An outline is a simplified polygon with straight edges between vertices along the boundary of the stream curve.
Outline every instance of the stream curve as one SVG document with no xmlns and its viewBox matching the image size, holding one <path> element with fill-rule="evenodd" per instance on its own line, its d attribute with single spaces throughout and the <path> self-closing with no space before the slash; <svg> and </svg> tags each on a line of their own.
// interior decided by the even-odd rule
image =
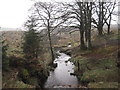
<svg viewBox="0 0 120 90">
<path fill-rule="evenodd" d="M 57 66 L 54 71 L 50 71 L 50 74 L 44 86 L 46 88 L 64 88 L 73 86 L 77 86 L 78 85 L 78 81 L 76 76 L 70 75 L 70 73 L 74 73 L 74 64 L 72 62 L 68 61 L 71 57 L 63 53 L 61 53 L 58 51 L 57 53 L 61 55 L 57 57 L 54 61 L 54 63 L 57 63 Z"/>
</svg>

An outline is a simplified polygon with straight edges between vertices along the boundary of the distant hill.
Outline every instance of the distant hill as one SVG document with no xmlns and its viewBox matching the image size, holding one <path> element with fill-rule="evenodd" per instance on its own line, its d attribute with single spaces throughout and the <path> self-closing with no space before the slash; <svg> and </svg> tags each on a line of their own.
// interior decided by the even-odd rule
<svg viewBox="0 0 120 90">
<path fill-rule="evenodd" d="M 17 28 L 10 28 L 0 27 L 0 31 L 21 31 L 21 29 Z"/>
<path fill-rule="evenodd" d="M 53 32 L 54 34 L 60 32 L 64 33 L 65 32 L 71 32 L 77 30 L 79 29 L 77 29 L 72 26 L 64 26 L 60 28 L 56 28 Z M 0 27 L 0 31 L 24 31 L 18 28 L 10 28 Z M 112 24 L 111 26 L 111 30 L 117 30 L 118 28 L 118 24 Z M 41 31 L 43 34 L 47 33 L 47 31 L 48 30 L 44 29 Z M 105 24 L 104 29 L 107 29 L 107 25 L 106 26 Z"/>
</svg>

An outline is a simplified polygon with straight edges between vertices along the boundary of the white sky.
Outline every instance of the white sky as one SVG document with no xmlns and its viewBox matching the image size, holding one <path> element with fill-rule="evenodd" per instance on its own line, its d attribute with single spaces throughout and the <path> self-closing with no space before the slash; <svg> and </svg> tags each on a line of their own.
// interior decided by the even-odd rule
<svg viewBox="0 0 120 90">
<path fill-rule="evenodd" d="M 22 27 L 22 26 L 24 23 L 28 15 L 28 8 L 29 10 L 33 3 L 31 0 L 0 0 L 0 27 L 14 28 L 18 28 Z M 58 1 L 56 0 L 39 0 L 42 1 L 47 1 L 45 2 L 50 1 Z M 59 0 L 62 1 L 69 1 L 67 0 Z M 114 23 L 116 22 L 111 22 Z"/>
<path fill-rule="evenodd" d="M 32 5 L 32 1 L 30 0 L 0 0 L 0 27 L 5 27 L 14 28 L 18 28 L 22 26 L 28 15 L 28 10 Z"/>
</svg>

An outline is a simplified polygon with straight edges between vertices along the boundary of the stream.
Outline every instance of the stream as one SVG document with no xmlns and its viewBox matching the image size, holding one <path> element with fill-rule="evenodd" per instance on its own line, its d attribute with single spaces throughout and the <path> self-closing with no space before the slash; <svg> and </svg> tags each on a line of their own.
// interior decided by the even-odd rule
<svg viewBox="0 0 120 90">
<path fill-rule="evenodd" d="M 57 63 L 57 66 L 54 71 L 50 71 L 50 74 L 44 86 L 46 88 L 68 88 L 73 87 L 78 85 L 78 81 L 76 76 L 70 75 L 70 73 L 74 73 L 74 64 L 72 62 L 68 61 L 71 57 L 63 53 L 60 53 L 58 50 L 57 54 L 58 53 L 61 55 L 57 57 L 54 61 L 54 63 Z"/>
</svg>

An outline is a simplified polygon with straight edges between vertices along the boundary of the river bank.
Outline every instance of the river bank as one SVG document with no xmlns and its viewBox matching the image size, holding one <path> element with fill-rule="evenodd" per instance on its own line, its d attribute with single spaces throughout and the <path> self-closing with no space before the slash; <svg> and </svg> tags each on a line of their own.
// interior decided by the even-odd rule
<svg viewBox="0 0 120 90">
<path fill-rule="evenodd" d="M 29 61 L 22 58 L 14 57 L 9 57 L 10 62 L 11 60 L 9 68 L 3 71 L 2 76 L 3 74 L 3 82 L 2 84 L 3 88 L 43 88 L 43 86 L 49 74 L 49 70 L 51 70 L 47 68 L 49 67 L 45 67 L 43 64 L 39 63 L 38 62 L 38 61 L 29 60 Z"/>
<path fill-rule="evenodd" d="M 69 49 L 68 50 L 73 52 L 69 52 L 71 53 L 71 57 L 70 61 L 74 62 L 75 68 L 74 67 L 75 73 L 80 83 L 88 88 L 118 88 L 119 83 L 118 82 L 119 78 L 118 69 L 117 61 L 118 63 L 118 58 L 117 54 L 119 50 L 118 47 L 118 42 L 117 44 L 118 39 L 117 36 L 113 35 L 110 36 L 109 35 L 107 40 L 104 40 L 104 37 L 98 38 L 97 37 L 95 41 L 94 39 L 94 48 L 91 50 L 86 50 L 84 51 L 79 49 L 79 47 L 80 46 Z M 101 44 L 98 46 L 97 47 L 98 41 L 101 41 Z"/>
<path fill-rule="evenodd" d="M 5 48 L 4 54 L 2 51 L 2 58 L 3 56 L 2 63 L 2 67 L 5 67 L 3 68 L 2 69 L 2 86 L 3 90 L 5 88 L 42 88 L 43 85 L 49 74 L 49 72 L 51 69 L 52 68 L 48 65 L 50 64 L 52 60 L 51 59 L 51 54 L 48 46 L 47 49 L 45 46 L 47 46 L 45 43 L 41 42 L 42 46 L 40 50 L 41 53 L 38 55 L 38 59 L 34 58 L 25 58 L 25 53 L 23 51 L 23 43 L 21 42 L 24 42 L 23 37 L 23 35 L 24 31 L 5 31 L 7 32 L 2 32 L 0 33 L 4 33 L 2 37 L 4 38 L 2 38 L 6 45 L 4 46 Z M 3 57 L 5 54 L 6 58 Z M 2 49 L 3 50 L 4 50 L 3 46 Z"/>
<path fill-rule="evenodd" d="M 31 60 L 25 60 L 23 57 L 23 56 L 22 52 L 14 51 L 9 51 L 11 49 L 17 49 L 21 51 L 21 49 L 13 47 L 14 48 L 10 47 L 10 49 L 8 49 L 9 63 L 10 64 L 8 69 L 3 71 L 3 82 L 2 84 L 3 88 L 42 88 L 46 83 L 47 79 L 49 79 L 49 75 L 51 77 L 55 76 L 55 74 L 57 79 L 59 75 L 57 75 L 56 76 L 56 72 L 58 73 L 59 70 L 64 70 L 65 67 L 68 67 L 70 63 L 70 61 L 73 62 L 74 66 L 72 69 L 73 72 L 74 70 L 74 74 L 72 73 L 72 75 L 68 69 L 65 73 L 63 72 L 61 73 L 65 74 L 67 71 L 67 74 L 68 76 L 75 75 L 77 78 L 78 85 L 75 85 L 73 84 L 77 82 L 73 82 L 69 85 L 63 85 L 58 83 L 58 85 L 51 86 L 49 87 L 60 88 L 117 88 L 118 86 L 118 80 L 120 80 L 118 72 L 118 67 L 120 67 L 119 61 L 117 60 L 118 58 L 117 54 L 119 50 L 118 45 L 118 34 L 110 35 L 107 38 L 109 39 L 104 39 L 104 37 L 96 37 L 93 43 L 94 48 L 91 50 L 86 50 L 84 51 L 80 50 L 78 44 L 74 47 L 67 47 L 67 45 L 62 47 L 58 45 L 58 48 L 55 47 L 54 49 L 55 58 L 59 59 L 61 57 L 61 53 L 64 53 L 70 56 L 69 60 L 62 62 L 58 61 L 60 65 L 63 63 L 63 66 L 60 67 L 63 68 L 63 69 L 58 68 L 54 68 L 50 66 L 49 67 L 50 59 L 50 51 L 49 53 L 47 49 L 43 56 L 39 58 L 39 61 Z M 60 74 L 61 75 L 58 81 L 64 77 L 64 75 Z M 58 53 L 55 52 L 59 50 L 61 51 Z M 13 55 L 12 57 L 10 56 Z M 67 66 L 65 65 L 68 64 Z M 51 73 L 48 72 L 50 71 Z"/>
</svg>

